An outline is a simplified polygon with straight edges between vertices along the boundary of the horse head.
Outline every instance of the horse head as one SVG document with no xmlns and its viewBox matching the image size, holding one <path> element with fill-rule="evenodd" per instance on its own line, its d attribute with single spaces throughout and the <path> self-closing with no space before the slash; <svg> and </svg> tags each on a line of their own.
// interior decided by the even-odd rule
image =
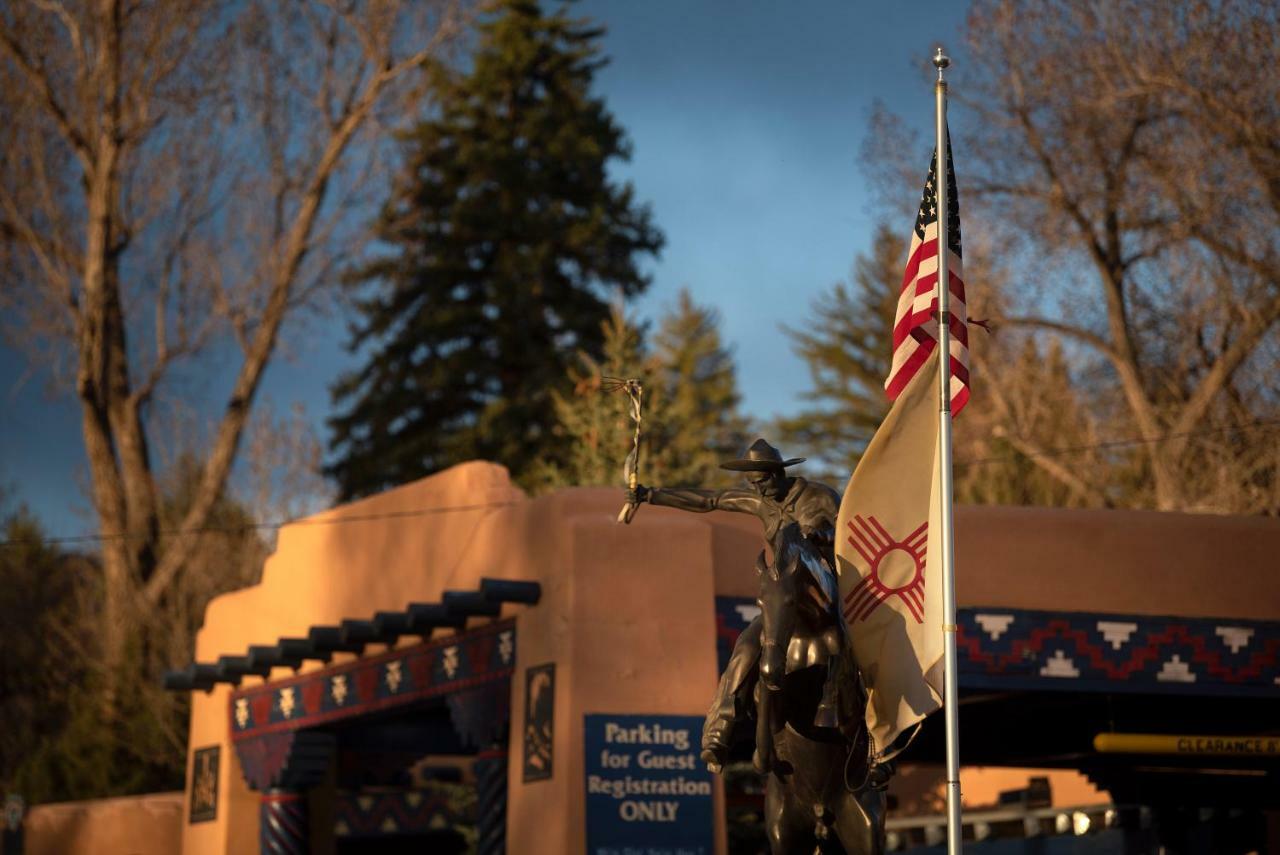
<svg viewBox="0 0 1280 855">
<path fill-rule="evenodd" d="M 761 678 L 769 688 L 777 690 L 786 673 L 825 662 L 828 656 L 843 651 L 843 636 L 835 606 L 839 598 L 835 576 L 831 571 L 820 541 L 802 534 L 799 525 L 793 523 L 782 530 L 777 542 L 773 565 L 759 564 L 762 635 Z"/>
<path fill-rule="evenodd" d="M 760 679 L 769 690 L 778 691 L 788 670 L 788 652 L 797 633 L 813 621 L 804 608 L 813 599 L 807 595 L 807 588 L 813 584 L 809 565 L 817 559 L 813 546 L 805 539 L 798 524 L 792 523 L 783 529 L 778 539 L 773 563 L 760 565 L 760 605 L 762 612 Z"/>
</svg>

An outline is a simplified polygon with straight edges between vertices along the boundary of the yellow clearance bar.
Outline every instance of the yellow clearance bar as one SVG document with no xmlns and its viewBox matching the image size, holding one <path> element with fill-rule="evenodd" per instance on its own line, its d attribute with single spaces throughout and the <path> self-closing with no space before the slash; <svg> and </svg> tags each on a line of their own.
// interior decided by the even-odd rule
<svg viewBox="0 0 1280 855">
<path fill-rule="evenodd" d="M 1228 736 L 1101 733 L 1094 737 L 1094 749 L 1101 753 L 1154 754 L 1217 756 L 1251 756 L 1280 758 L 1280 736 Z"/>
</svg>

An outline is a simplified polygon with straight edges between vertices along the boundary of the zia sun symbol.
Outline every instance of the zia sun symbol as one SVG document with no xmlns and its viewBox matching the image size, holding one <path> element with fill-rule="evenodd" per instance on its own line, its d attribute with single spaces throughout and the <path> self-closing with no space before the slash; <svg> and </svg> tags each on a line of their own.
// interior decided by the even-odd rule
<svg viewBox="0 0 1280 855">
<path fill-rule="evenodd" d="M 891 596 L 898 596 L 917 623 L 923 623 L 924 587 L 924 573 L 927 543 L 927 520 L 902 540 L 895 540 L 874 516 L 864 518 L 857 514 L 846 524 L 852 534 L 846 539 L 869 565 L 869 573 L 844 597 L 844 615 L 848 623 L 867 619 L 879 605 Z"/>
</svg>

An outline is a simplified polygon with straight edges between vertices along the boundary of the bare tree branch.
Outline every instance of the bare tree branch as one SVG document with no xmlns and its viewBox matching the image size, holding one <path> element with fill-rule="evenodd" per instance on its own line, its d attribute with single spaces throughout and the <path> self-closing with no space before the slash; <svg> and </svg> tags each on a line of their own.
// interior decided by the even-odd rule
<svg viewBox="0 0 1280 855">
<path fill-rule="evenodd" d="M 229 6 L 208 0 L 101 1 L 83 5 L 62 0 L 31 0 L 0 13 L 0 111 L 14 121 L 0 130 L 0 250 L 14 268 L 14 287 L 1 296 L 34 340 L 72 353 L 92 498 L 102 535 L 102 673 L 118 674 L 130 632 L 154 644 L 140 618 L 186 596 L 185 574 L 201 562 L 197 538 L 160 538 L 160 507 L 147 413 L 164 392 L 177 362 L 197 359 L 211 342 L 227 336 L 240 343 L 243 357 L 176 528 L 202 530 L 224 496 L 254 400 L 291 315 L 319 296 L 353 226 L 344 199 L 365 189 L 350 182 L 385 143 L 375 137 L 377 114 L 393 103 L 411 116 L 420 90 L 404 82 L 428 59 L 442 52 L 459 33 L 461 0 L 356 0 L 335 5 L 309 0 L 288 6 L 260 0 Z M 256 227 L 276 211 L 275 230 Z"/>
<path fill-rule="evenodd" d="M 59 102 L 47 77 L 41 68 L 35 65 L 23 50 L 21 44 L 14 34 L 6 29 L 0 29 L 0 45 L 24 74 L 38 96 L 48 114 L 55 122 L 67 143 L 73 148 L 86 173 L 90 173 L 92 167 L 89 143 L 81 131 L 73 125 L 65 107 Z"/>
<path fill-rule="evenodd" d="M 221 417 L 199 486 L 181 530 L 191 530 L 210 511 L 229 475 L 254 397 L 288 311 L 301 265 L 311 246 L 314 230 L 331 182 L 349 145 L 372 113 L 383 92 L 401 76 L 423 65 L 456 32 L 457 20 L 446 20 L 419 50 L 395 62 L 388 51 L 364 57 L 364 62 L 375 70 L 349 110 L 331 130 L 308 177 L 301 185 L 306 188 L 281 240 L 273 250 L 270 268 L 273 272 L 270 293 L 249 344 L 232 393 Z M 173 539 L 144 588 L 144 599 L 155 605 L 195 548 L 195 538 L 179 537 Z M 377 50 L 377 41 L 344 15 L 359 35 L 364 50 Z"/>
</svg>

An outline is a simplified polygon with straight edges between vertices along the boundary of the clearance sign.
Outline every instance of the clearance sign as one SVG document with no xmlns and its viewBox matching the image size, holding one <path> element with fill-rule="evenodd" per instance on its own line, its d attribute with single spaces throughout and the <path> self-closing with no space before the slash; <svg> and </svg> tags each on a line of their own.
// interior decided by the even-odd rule
<svg viewBox="0 0 1280 855">
<path fill-rule="evenodd" d="M 1168 735 L 1104 733 L 1094 737 L 1094 749 L 1101 753 L 1157 754 L 1258 757 L 1280 758 L 1280 736 L 1236 736 Z"/>
<path fill-rule="evenodd" d="M 699 758 L 701 717 L 661 715 L 591 715 L 585 716 L 586 834 L 588 855 L 713 855 L 713 817 L 711 776 Z"/>
</svg>

